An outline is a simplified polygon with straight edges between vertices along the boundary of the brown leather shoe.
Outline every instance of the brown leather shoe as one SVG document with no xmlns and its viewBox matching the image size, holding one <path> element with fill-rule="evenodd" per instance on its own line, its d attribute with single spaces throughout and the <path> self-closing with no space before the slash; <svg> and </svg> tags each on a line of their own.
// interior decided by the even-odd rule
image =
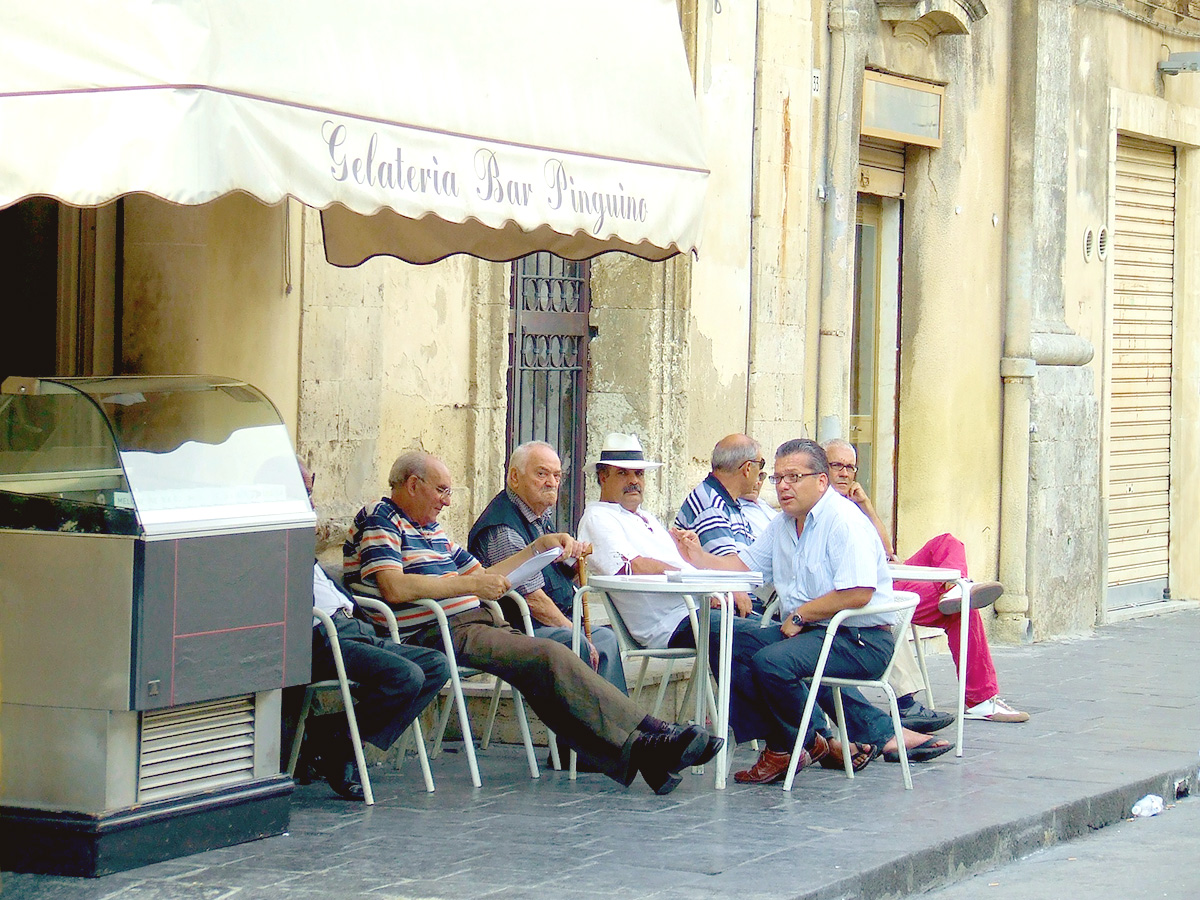
<svg viewBox="0 0 1200 900">
<path fill-rule="evenodd" d="M 781 780 L 785 777 L 790 760 L 791 754 L 777 752 L 764 748 L 760 753 L 757 761 L 750 769 L 736 772 L 734 776 L 735 782 L 745 784 L 769 784 Z"/>
</svg>

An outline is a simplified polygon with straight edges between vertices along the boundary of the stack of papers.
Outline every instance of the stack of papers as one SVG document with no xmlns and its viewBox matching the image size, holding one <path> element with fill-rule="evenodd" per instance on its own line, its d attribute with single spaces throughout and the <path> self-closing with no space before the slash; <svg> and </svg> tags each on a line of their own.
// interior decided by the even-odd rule
<svg viewBox="0 0 1200 900">
<path fill-rule="evenodd" d="M 761 572 L 699 569 L 668 572 L 668 581 L 686 583 L 692 581 L 726 581 L 751 584 L 756 586 L 762 584 L 764 579 Z"/>
</svg>

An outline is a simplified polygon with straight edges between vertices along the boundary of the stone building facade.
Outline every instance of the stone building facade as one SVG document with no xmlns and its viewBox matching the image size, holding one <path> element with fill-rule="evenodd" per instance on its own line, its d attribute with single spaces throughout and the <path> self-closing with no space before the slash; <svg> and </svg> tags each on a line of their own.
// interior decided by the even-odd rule
<svg viewBox="0 0 1200 900">
<path fill-rule="evenodd" d="M 713 442 L 728 432 L 748 430 L 769 449 L 791 436 L 848 437 L 858 443 L 873 493 L 903 552 L 946 530 L 966 541 L 973 575 L 1006 583 L 991 626 L 997 637 L 1018 641 L 1086 631 L 1119 606 L 1200 597 L 1200 563 L 1182 550 L 1197 541 L 1190 511 L 1200 507 L 1200 365 L 1194 339 L 1200 314 L 1200 253 L 1192 252 L 1200 189 L 1200 73 L 1164 74 L 1157 65 L 1170 54 L 1200 51 L 1200 9 L 1185 0 L 760 0 L 755 4 L 679 0 L 711 170 L 700 256 L 655 263 L 610 253 L 587 264 L 588 326 L 583 458 L 569 461 L 578 474 L 609 431 L 635 432 L 664 467 L 649 475 L 648 504 L 665 519 L 704 472 Z M 233 195 L 195 209 L 129 196 L 109 229 L 120 230 L 119 316 L 106 320 L 119 349 L 110 365 L 118 372 L 204 371 L 247 379 L 275 399 L 317 476 L 316 496 L 331 547 L 359 504 L 383 492 L 388 465 L 401 450 L 419 446 L 445 458 L 457 484 L 445 522 L 460 537 L 502 482 L 506 446 L 514 265 L 457 256 L 423 267 L 379 257 L 351 270 L 326 264 L 318 213 L 293 202 L 272 209 Z M 1167 184 L 1171 201 L 1146 238 L 1131 211 Z M 1127 312 L 1143 281 L 1157 286 L 1153 310 Z M 1168 396 L 1129 394 L 1129 384 L 1166 378 Z M 1145 519 L 1127 516 L 1128 497 L 1153 493 Z M 1143 446 L 1128 427 L 1164 422 Z M 1127 326 L 1157 316 L 1161 333 Z M 1162 559 L 1109 565 L 1132 554 Z"/>
</svg>

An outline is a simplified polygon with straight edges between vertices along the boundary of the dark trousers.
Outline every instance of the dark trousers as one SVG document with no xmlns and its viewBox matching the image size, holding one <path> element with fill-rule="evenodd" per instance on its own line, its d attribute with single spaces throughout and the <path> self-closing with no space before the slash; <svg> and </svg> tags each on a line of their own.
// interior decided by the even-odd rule
<svg viewBox="0 0 1200 900">
<path fill-rule="evenodd" d="M 539 718 L 563 740 L 605 773 L 627 785 L 631 779 L 630 749 L 644 715 L 626 695 L 598 675 L 569 648 L 549 639 L 531 638 L 507 626 L 494 625 L 490 613 L 483 609 L 462 613 L 450 619 L 452 640 L 458 663 L 496 675 L 520 691 Z M 413 640 L 424 646 L 441 646 L 441 634 L 435 626 L 420 631 Z"/>
<path fill-rule="evenodd" d="M 812 627 L 791 638 L 785 638 L 776 624 L 759 630 L 741 629 L 734 633 L 731 697 L 731 723 L 737 740 L 765 739 L 769 748 L 778 752 L 792 752 L 809 690 L 807 683 L 800 679 L 813 675 L 827 631 L 823 626 Z M 847 627 L 838 628 L 824 672 L 833 677 L 874 678 L 881 674 L 893 652 L 894 640 L 889 629 Z M 868 702 L 856 688 L 844 688 L 842 694 L 848 736 L 852 741 L 876 744 L 887 741 L 893 732 L 890 717 Z M 832 689 L 822 687 L 804 743 L 808 747 L 816 730 L 828 735 L 830 725 L 820 709 L 834 716 Z"/>
<path fill-rule="evenodd" d="M 396 644 L 389 638 L 378 637 L 373 626 L 356 619 L 338 615 L 334 620 L 347 677 L 358 685 L 352 689 L 355 700 L 355 714 L 361 738 L 386 751 L 437 694 L 450 676 L 447 657 L 439 651 L 417 646 Z M 312 677 L 314 681 L 337 678 L 331 647 L 323 627 L 318 626 L 313 629 Z"/>
</svg>

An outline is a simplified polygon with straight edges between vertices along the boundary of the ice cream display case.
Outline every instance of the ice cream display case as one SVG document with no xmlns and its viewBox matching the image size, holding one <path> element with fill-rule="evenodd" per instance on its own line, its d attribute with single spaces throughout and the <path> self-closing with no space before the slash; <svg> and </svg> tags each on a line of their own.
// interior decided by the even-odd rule
<svg viewBox="0 0 1200 900">
<path fill-rule="evenodd" d="M 0 391 L 0 869 L 97 875 L 287 830 L 291 781 L 279 772 L 281 690 L 309 680 L 314 516 L 296 464 L 292 442 L 276 409 L 262 393 L 242 381 L 206 376 L 7 379 Z"/>
</svg>

